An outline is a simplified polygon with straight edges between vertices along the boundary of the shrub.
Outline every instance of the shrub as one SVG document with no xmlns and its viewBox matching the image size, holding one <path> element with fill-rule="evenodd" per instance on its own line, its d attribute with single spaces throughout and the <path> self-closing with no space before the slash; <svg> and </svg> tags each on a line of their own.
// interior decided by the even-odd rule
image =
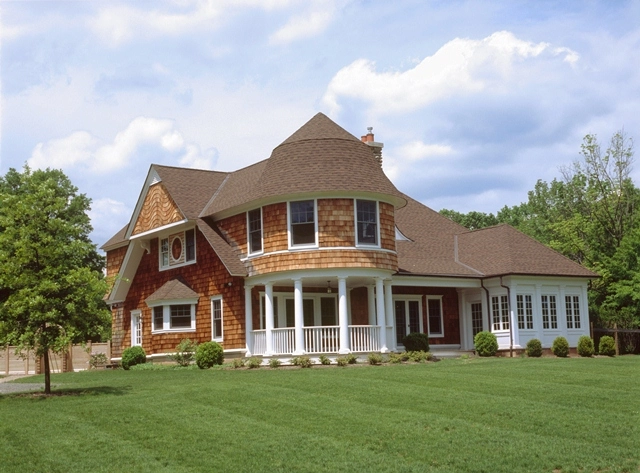
<svg viewBox="0 0 640 473">
<path fill-rule="evenodd" d="M 135 346 L 127 348 L 123 351 L 122 357 L 121 364 L 124 369 L 127 370 L 134 365 L 146 363 L 146 354 L 144 350 L 141 346 Z"/>
<path fill-rule="evenodd" d="M 254 356 L 255 357 L 251 357 L 246 360 L 245 365 L 250 369 L 259 368 L 262 364 L 262 359 Z"/>
<path fill-rule="evenodd" d="M 189 366 L 195 357 L 195 353 L 197 348 L 198 343 L 189 339 L 183 339 L 176 347 L 176 353 L 168 356 L 169 359 L 176 362 L 180 366 Z"/>
<path fill-rule="evenodd" d="M 328 356 L 327 356 L 323 354 L 319 356 L 319 360 L 322 365 L 330 365 L 331 363 L 331 361 Z"/>
<path fill-rule="evenodd" d="M 90 354 L 89 366 L 94 369 L 100 367 L 105 366 L 107 365 L 109 360 L 108 359 L 105 353 L 96 353 L 94 354 Z"/>
<path fill-rule="evenodd" d="M 355 354 L 351 353 L 346 355 L 345 356 L 348 364 L 356 364 L 358 360 L 358 358 Z"/>
<path fill-rule="evenodd" d="M 402 341 L 406 351 L 416 351 L 429 352 L 429 342 L 427 334 L 417 332 L 413 332 L 408 334 L 404 337 Z"/>
<path fill-rule="evenodd" d="M 417 351 L 410 351 L 412 352 L 407 352 L 408 361 L 410 361 L 418 363 L 425 361 L 429 361 L 433 355 L 429 352 Z"/>
<path fill-rule="evenodd" d="M 559 335 L 553 342 L 552 347 L 552 352 L 558 357 L 567 357 L 569 353 L 569 345 L 567 339 Z"/>
<path fill-rule="evenodd" d="M 245 360 L 241 358 L 234 358 L 232 361 L 232 367 L 235 369 L 241 368 L 245 366 Z"/>
<path fill-rule="evenodd" d="M 402 362 L 404 361 L 403 358 L 402 354 L 396 353 L 389 353 L 389 360 L 388 358 L 389 363 L 397 364 Z"/>
<path fill-rule="evenodd" d="M 474 343 L 476 351 L 479 356 L 486 357 L 493 356 L 497 353 L 498 347 L 497 337 L 492 333 L 488 331 L 480 331 L 474 338 Z"/>
<path fill-rule="evenodd" d="M 310 368 L 313 364 L 313 362 L 309 356 L 299 356 L 291 359 L 291 364 L 295 366 L 299 366 L 302 368 Z"/>
<path fill-rule="evenodd" d="M 605 356 L 615 356 L 615 342 L 613 337 L 605 335 L 601 337 L 599 342 L 598 353 Z"/>
<path fill-rule="evenodd" d="M 578 354 L 582 357 L 592 357 L 594 354 L 594 345 L 593 340 L 588 336 L 584 335 L 579 338 L 577 349 Z"/>
<path fill-rule="evenodd" d="M 344 357 L 337 357 L 336 360 L 337 365 L 343 367 L 341 366 L 346 366 L 348 363 L 347 358 L 343 356 Z"/>
<path fill-rule="evenodd" d="M 378 353 L 370 353 L 368 356 L 368 361 L 370 365 L 378 365 L 382 363 L 383 359 L 382 355 Z"/>
<path fill-rule="evenodd" d="M 281 360 L 280 360 L 276 358 L 271 358 L 269 361 L 269 366 L 272 368 L 278 368 L 282 364 Z"/>
<path fill-rule="evenodd" d="M 526 347 L 526 353 L 528 357 L 542 357 L 542 345 L 539 339 L 534 338 L 528 341 Z"/>
<path fill-rule="evenodd" d="M 216 342 L 212 341 L 208 341 L 197 346 L 195 356 L 197 366 L 202 369 L 208 369 L 215 365 L 222 365 L 224 358 L 224 354 L 222 346 Z"/>
</svg>

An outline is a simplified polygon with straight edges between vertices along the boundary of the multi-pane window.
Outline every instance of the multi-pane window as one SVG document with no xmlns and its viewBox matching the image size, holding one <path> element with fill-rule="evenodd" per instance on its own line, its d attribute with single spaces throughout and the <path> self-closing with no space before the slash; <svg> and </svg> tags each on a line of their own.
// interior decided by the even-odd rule
<svg viewBox="0 0 640 473">
<path fill-rule="evenodd" d="M 429 336 L 443 336 L 442 304 L 441 298 L 427 298 L 428 326 Z"/>
<path fill-rule="evenodd" d="M 356 206 L 357 244 L 370 245 L 378 245 L 378 221 L 377 202 L 366 200 L 356 200 Z"/>
<path fill-rule="evenodd" d="M 533 321 L 533 315 L 532 296 L 528 294 L 519 294 L 516 296 L 517 306 L 518 328 L 522 330 L 531 330 L 534 328 Z"/>
<path fill-rule="evenodd" d="M 509 315 L 508 298 L 505 294 L 501 296 L 492 296 L 492 319 L 493 331 L 509 330 L 510 326 L 509 321 Z"/>
<path fill-rule="evenodd" d="M 219 297 L 211 299 L 212 325 L 212 340 L 222 340 L 223 336 L 222 309 L 222 299 Z"/>
<path fill-rule="evenodd" d="M 581 329 L 581 320 L 579 300 L 579 296 L 575 295 L 574 296 L 566 295 L 565 298 L 565 303 L 567 323 L 567 329 Z"/>
<path fill-rule="evenodd" d="M 482 304 L 478 302 L 471 304 L 472 328 L 472 333 L 474 337 L 478 333 L 483 330 L 482 313 Z"/>
<path fill-rule="evenodd" d="M 191 328 L 191 305 L 185 304 L 179 305 L 170 305 L 170 329 L 181 328 Z"/>
<path fill-rule="evenodd" d="M 137 310 L 131 312 L 131 346 L 142 346 L 142 320 L 141 311 Z"/>
<path fill-rule="evenodd" d="M 558 327 L 556 295 L 542 295 L 541 298 L 543 329 L 557 329 Z"/>
<path fill-rule="evenodd" d="M 196 254 L 195 229 L 191 229 L 183 232 L 179 232 L 171 235 L 165 238 L 161 238 L 159 247 L 160 259 L 160 265 L 161 269 L 188 264 L 195 262 Z"/>
<path fill-rule="evenodd" d="M 421 304 L 419 300 L 394 300 L 397 343 L 402 345 L 404 337 L 409 333 L 418 332 L 422 332 L 421 326 L 420 305 Z"/>
<path fill-rule="evenodd" d="M 292 246 L 301 245 L 312 245 L 316 244 L 315 220 L 315 204 L 313 200 L 300 201 L 290 202 L 289 206 L 290 214 L 290 242 Z"/>
<path fill-rule="evenodd" d="M 250 254 L 262 252 L 262 220 L 261 209 L 259 208 L 248 212 L 247 216 L 248 222 L 248 236 L 249 252 Z"/>
<path fill-rule="evenodd" d="M 163 330 L 163 317 L 164 319 L 163 310 L 164 310 L 163 306 L 157 306 L 153 308 L 153 329 L 154 331 L 158 331 Z"/>
</svg>

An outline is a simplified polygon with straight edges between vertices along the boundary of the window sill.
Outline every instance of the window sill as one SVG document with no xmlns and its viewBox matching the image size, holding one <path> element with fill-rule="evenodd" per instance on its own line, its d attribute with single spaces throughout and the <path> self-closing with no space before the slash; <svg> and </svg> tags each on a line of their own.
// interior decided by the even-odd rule
<svg viewBox="0 0 640 473">
<path fill-rule="evenodd" d="M 427 334 L 429 338 L 443 338 L 446 336 L 443 334 L 429 334 L 431 333 Z"/>
<path fill-rule="evenodd" d="M 197 330 L 194 328 L 176 328 L 172 329 L 154 330 L 153 329 L 152 334 L 153 335 L 171 333 L 183 333 L 194 332 Z"/>
<path fill-rule="evenodd" d="M 197 262 L 197 260 L 192 260 L 194 261 L 189 261 L 184 263 L 166 266 L 159 266 L 159 271 L 164 271 L 178 268 L 194 264 L 198 263 Z"/>
</svg>

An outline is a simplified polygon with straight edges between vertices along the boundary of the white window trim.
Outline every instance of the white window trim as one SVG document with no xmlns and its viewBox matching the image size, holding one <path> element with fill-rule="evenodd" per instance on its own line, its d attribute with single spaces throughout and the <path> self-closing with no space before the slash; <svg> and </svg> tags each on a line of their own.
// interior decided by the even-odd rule
<svg viewBox="0 0 640 473">
<path fill-rule="evenodd" d="M 419 329 L 420 333 L 424 333 L 423 312 L 423 303 L 422 296 L 418 295 L 393 295 L 392 299 L 393 305 L 393 326 L 397 329 L 396 325 L 395 302 L 397 301 L 401 301 L 405 303 L 405 317 L 406 315 L 405 325 L 407 329 L 407 335 L 409 332 L 409 320 L 408 301 L 414 301 L 418 302 L 419 314 Z M 403 346 L 401 342 L 399 346 Z"/>
<path fill-rule="evenodd" d="M 246 212 L 246 218 L 247 240 L 247 256 L 258 256 L 264 254 L 264 233 L 263 216 L 262 207 L 260 207 Z M 258 210 L 260 213 L 260 226 L 261 246 L 261 251 L 252 252 L 251 249 L 250 226 L 250 221 L 249 217 L 250 211 Z"/>
<path fill-rule="evenodd" d="M 211 319 L 211 340 L 218 342 L 222 342 L 224 338 L 224 313 L 222 295 L 219 295 L 210 297 Z M 213 303 L 216 301 L 220 301 L 220 313 L 221 329 L 221 333 L 219 337 L 215 337 L 214 330 L 215 326 L 214 321 L 214 314 Z"/>
<path fill-rule="evenodd" d="M 497 294 L 492 294 L 489 308 L 491 317 L 491 323 L 490 325 L 492 333 L 508 333 L 510 330 L 511 318 L 510 316 L 506 324 L 509 324 L 509 328 L 504 328 L 505 322 L 503 321 L 503 317 L 502 310 L 503 312 L 502 298 L 505 297 L 507 298 L 506 302 L 507 312 L 509 312 L 509 304 L 508 295 L 505 293 L 499 293 Z M 494 322 L 493 299 L 494 297 L 498 298 L 499 304 L 499 329 L 494 329 Z"/>
<path fill-rule="evenodd" d="M 536 332 L 535 302 L 535 294 L 530 292 L 522 292 L 516 294 L 515 321 L 519 331 L 522 332 Z M 526 328 L 527 323 L 526 304 L 526 296 L 530 296 L 532 307 L 531 306 L 532 313 L 532 317 L 533 329 Z M 518 295 L 523 297 L 524 322 L 525 328 L 520 328 L 519 319 L 517 300 Z"/>
<path fill-rule="evenodd" d="M 573 328 L 568 328 L 568 315 L 566 309 L 566 298 L 563 306 L 564 310 L 565 322 L 566 323 L 567 331 L 572 332 L 583 332 L 584 330 L 583 326 L 584 326 L 583 302 L 582 299 L 581 294 L 569 292 L 565 293 L 565 297 L 572 297 L 572 312 Z M 576 328 L 575 315 L 575 307 L 573 303 L 573 298 L 578 297 L 578 304 L 580 323 L 580 328 Z"/>
<path fill-rule="evenodd" d="M 141 310 L 131 310 L 131 346 L 142 346 L 142 314 Z M 138 319 L 140 323 L 139 335 L 140 343 L 137 343 L 136 339 L 136 335 L 138 331 L 137 323 Z"/>
<path fill-rule="evenodd" d="M 159 271 L 164 271 L 198 263 L 197 262 L 197 246 L 196 242 L 197 238 L 197 231 L 195 226 L 180 231 L 165 233 L 158 236 L 158 255 Z M 162 240 L 167 239 L 171 236 L 182 232 L 181 243 L 182 241 L 182 253 L 184 254 L 185 260 L 183 263 L 171 264 L 172 257 L 171 248 L 171 242 L 169 242 L 168 255 L 169 263 L 167 266 L 163 266 L 162 257 Z M 186 231 L 194 230 L 194 259 L 190 261 L 186 261 Z"/>
<path fill-rule="evenodd" d="M 380 231 L 380 218 L 379 201 L 375 200 L 367 199 L 353 199 L 354 211 L 354 218 L 355 238 L 355 242 L 356 248 L 381 248 Z M 372 202 L 374 202 L 376 207 L 376 239 L 377 243 L 373 244 L 367 243 L 359 243 L 358 238 L 358 211 L 357 204 L 358 200 Z"/>
<path fill-rule="evenodd" d="M 564 304 L 564 300 L 560 300 L 560 294 L 553 292 L 543 292 L 540 296 L 540 316 L 541 328 L 545 333 L 550 332 L 554 333 L 558 332 L 559 334 L 562 330 L 561 325 L 561 318 L 564 314 L 566 318 L 564 307 L 558 304 Z M 544 310 L 542 300 L 543 297 L 554 297 L 556 305 L 556 327 L 552 328 L 551 310 L 550 299 L 549 302 L 549 328 L 544 328 Z"/>
<path fill-rule="evenodd" d="M 198 302 L 198 298 L 193 299 L 173 300 L 161 300 L 148 303 L 148 306 L 152 308 L 159 306 L 163 306 L 163 326 L 162 330 L 158 330 L 152 325 L 152 334 L 167 333 L 180 333 L 195 332 L 196 328 L 196 305 Z M 170 307 L 173 305 L 190 305 L 191 311 L 191 326 L 182 328 L 170 328 L 170 322 L 171 312 Z"/>
<path fill-rule="evenodd" d="M 317 199 L 298 199 L 300 200 L 288 201 L 287 204 L 287 224 L 288 244 L 288 249 L 293 250 L 315 249 L 319 247 L 318 238 L 318 210 Z M 309 200 L 313 201 L 314 205 L 314 225 L 315 243 L 311 244 L 304 244 L 294 245 L 292 244 L 291 219 L 291 202 L 298 202 L 309 201 Z"/>
<path fill-rule="evenodd" d="M 314 326 L 319 327 L 322 321 L 321 314 L 321 298 L 334 298 L 336 305 L 336 322 L 339 323 L 338 306 L 338 295 L 336 292 L 328 293 L 303 293 L 303 300 L 308 299 L 314 299 Z M 274 317 L 276 310 L 278 315 L 278 320 L 277 324 L 279 328 L 286 328 L 286 300 L 295 300 L 295 295 L 291 292 L 274 292 L 272 297 L 277 298 L 277 309 L 274 306 Z M 265 291 L 260 291 L 259 303 L 260 305 L 260 330 L 264 329 L 262 315 L 264 310 L 263 301 L 265 295 Z"/>
<path fill-rule="evenodd" d="M 427 321 L 428 329 L 428 334 L 429 338 L 444 338 L 445 334 L 444 333 L 444 321 L 443 306 L 442 302 L 443 296 L 434 296 L 428 295 L 430 296 L 426 296 Z M 440 304 L 440 326 L 442 330 L 442 333 L 432 333 L 431 330 L 430 323 L 429 304 L 428 300 L 438 300 Z"/>
</svg>

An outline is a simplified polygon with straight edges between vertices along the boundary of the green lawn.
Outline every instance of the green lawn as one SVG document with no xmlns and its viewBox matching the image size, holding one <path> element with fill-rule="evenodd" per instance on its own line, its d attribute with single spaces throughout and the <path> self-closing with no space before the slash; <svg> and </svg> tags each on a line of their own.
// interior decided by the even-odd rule
<svg viewBox="0 0 640 473">
<path fill-rule="evenodd" d="M 472 359 L 415 365 L 363 366 L 340 368 L 229 370 L 98 371 L 53 375 L 54 390 L 66 395 L 47 397 L 28 395 L 0 396 L 0 470 L 26 472 L 115 471 L 308 472 L 467 472 L 640 472 L 640 356 L 615 358 Z M 24 378 L 27 383 L 42 378 Z"/>
</svg>

